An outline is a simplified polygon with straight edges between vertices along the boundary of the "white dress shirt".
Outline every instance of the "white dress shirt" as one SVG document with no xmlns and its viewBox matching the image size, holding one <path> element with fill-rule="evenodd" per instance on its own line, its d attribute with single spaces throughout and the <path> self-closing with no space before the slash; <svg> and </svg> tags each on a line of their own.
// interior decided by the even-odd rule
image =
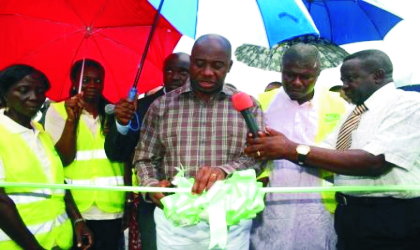
<svg viewBox="0 0 420 250">
<path fill-rule="evenodd" d="M 330 250 L 335 249 L 336 235 L 333 226 L 333 215 L 325 208 L 320 193 L 266 193 L 266 207 L 261 216 L 255 219 L 251 239 L 253 249 L 259 250 L 268 249 L 277 249 L 288 250 L 301 249 Z M 322 85 L 315 89 L 314 97 L 310 101 L 300 104 L 289 97 L 282 87 L 271 102 L 265 114 L 266 124 L 270 127 L 282 133 L 290 139 L 301 144 L 315 145 L 315 139 L 318 129 L 319 105 Z M 269 179 L 269 187 L 320 187 L 323 181 L 319 176 L 319 169 L 303 167 L 287 160 L 275 160 Z"/>
<path fill-rule="evenodd" d="M 416 184 L 420 184 L 420 94 L 415 92 L 406 92 L 402 90 L 396 89 L 394 83 L 389 83 L 378 90 L 367 99 L 364 104 L 367 106 L 368 110 L 362 114 L 358 128 L 352 132 L 352 144 L 350 149 L 360 149 L 370 153 L 376 156 L 383 154 L 386 161 L 396 165 L 389 172 L 384 174 L 379 177 L 361 176 L 336 175 L 335 184 L 343 186 L 354 185 L 366 185 L 370 186 Z M 358 193 L 352 192 L 347 194 L 354 196 L 392 196 L 396 198 L 411 198 L 420 196 L 420 193 L 416 191 L 408 191 L 404 192 L 390 192 L 372 193 L 362 192 Z M 334 149 L 339 131 L 338 130 L 329 137 L 324 145 L 328 145 L 329 148 Z"/>
</svg>

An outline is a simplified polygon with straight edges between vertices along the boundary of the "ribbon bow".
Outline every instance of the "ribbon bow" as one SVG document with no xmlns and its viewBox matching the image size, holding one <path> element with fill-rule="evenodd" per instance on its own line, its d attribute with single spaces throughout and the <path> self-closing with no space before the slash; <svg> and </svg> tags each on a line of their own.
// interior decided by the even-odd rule
<svg viewBox="0 0 420 250">
<path fill-rule="evenodd" d="M 167 218 L 173 221 L 175 226 L 187 226 L 194 225 L 202 221 L 208 222 L 210 227 L 210 241 L 209 250 L 217 245 L 223 249 L 226 247 L 228 230 L 228 226 L 238 224 L 240 220 L 255 218 L 257 213 L 261 212 L 264 208 L 264 193 L 261 189 L 262 183 L 256 181 L 256 175 L 253 169 L 234 172 L 230 178 L 222 181 L 218 181 L 206 192 L 204 192 L 200 195 L 194 195 L 191 193 L 178 193 L 164 197 L 161 201 L 164 206 L 164 212 Z M 192 189 L 195 180 L 192 177 L 188 179 L 184 177 L 184 172 L 181 168 L 175 178 L 179 188 L 187 188 Z"/>
</svg>

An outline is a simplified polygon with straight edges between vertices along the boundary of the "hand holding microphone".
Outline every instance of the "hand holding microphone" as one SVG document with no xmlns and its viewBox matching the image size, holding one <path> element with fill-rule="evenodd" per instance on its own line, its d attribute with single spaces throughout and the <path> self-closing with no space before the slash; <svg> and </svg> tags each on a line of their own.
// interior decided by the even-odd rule
<svg viewBox="0 0 420 250">
<path fill-rule="evenodd" d="M 254 101 L 250 96 L 243 92 L 239 92 L 232 96 L 232 100 L 234 108 L 242 114 L 244 118 L 248 128 L 252 135 L 252 138 L 250 137 L 247 138 L 247 142 L 248 146 L 245 149 L 245 153 L 256 158 L 261 159 L 263 155 L 262 145 L 260 145 L 260 141 L 265 139 L 265 134 L 259 134 L 259 128 L 254 116 L 252 112 L 252 108 L 254 107 Z"/>
<path fill-rule="evenodd" d="M 240 92 L 235 94 L 232 97 L 232 102 L 235 109 L 240 112 L 244 118 L 248 128 L 252 134 L 254 138 L 258 137 L 258 129 L 259 131 L 258 125 L 252 112 L 252 108 L 254 107 L 254 102 L 252 98 L 244 92 Z"/>
<path fill-rule="evenodd" d="M 118 123 L 122 125 L 126 125 L 134 118 L 136 110 L 136 104 L 137 103 L 128 101 L 128 99 L 122 99 L 114 105 L 113 104 L 109 104 L 105 106 L 105 113 L 108 115 L 112 115 L 114 114 L 116 119 Z"/>
</svg>

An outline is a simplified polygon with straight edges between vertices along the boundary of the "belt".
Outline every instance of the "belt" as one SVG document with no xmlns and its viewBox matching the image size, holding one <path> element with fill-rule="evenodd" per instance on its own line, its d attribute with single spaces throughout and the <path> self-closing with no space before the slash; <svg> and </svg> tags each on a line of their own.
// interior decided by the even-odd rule
<svg viewBox="0 0 420 250">
<path fill-rule="evenodd" d="M 412 203 L 416 202 L 420 203 L 420 198 L 405 199 L 401 199 L 390 197 L 357 197 L 341 194 L 343 193 L 336 193 L 335 197 L 338 204 L 347 206 L 354 205 L 363 205 L 367 206 L 376 205 L 388 205 L 400 203 Z"/>
</svg>

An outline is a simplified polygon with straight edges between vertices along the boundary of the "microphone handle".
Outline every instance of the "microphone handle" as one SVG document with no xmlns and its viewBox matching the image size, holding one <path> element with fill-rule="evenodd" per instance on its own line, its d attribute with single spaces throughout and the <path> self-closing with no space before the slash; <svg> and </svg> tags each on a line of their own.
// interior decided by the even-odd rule
<svg viewBox="0 0 420 250">
<path fill-rule="evenodd" d="M 254 138 L 258 137 L 258 133 L 259 129 L 258 125 L 256 122 L 255 118 L 253 114 L 249 109 L 244 109 L 246 110 L 241 111 L 241 115 L 242 114 L 244 118 L 246 123 L 249 130 L 252 134 Z"/>
</svg>

